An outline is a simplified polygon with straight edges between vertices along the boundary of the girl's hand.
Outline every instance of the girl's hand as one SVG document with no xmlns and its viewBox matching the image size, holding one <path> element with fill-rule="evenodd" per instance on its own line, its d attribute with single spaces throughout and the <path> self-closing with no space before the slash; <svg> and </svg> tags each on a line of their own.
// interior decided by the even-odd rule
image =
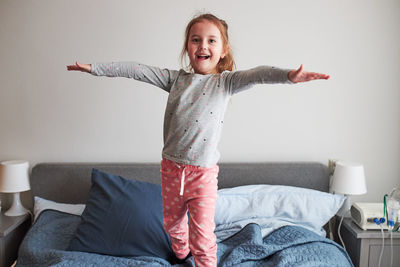
<svg viewBox="0 0 400 267">
<path fill-rule="evenodd" d="M 330 77 L 329 75 L 318 73 L 311 72 L 307 72 L 303 70 L 304 67 L 302 63 L 299 69 L 290 71 L 288 75 L 289 80 L 294 83 L 312 81 L 310 80 L 323 79 L 329 79 Z"/>
<path fill-rule="evenodd" d="M 67 68 L 68 71 L 79 71 L 86 72 L 90 73 L 91 71 L 91 64 L 82 64 L 78 62 L 77 61 L 75 65 L 68 65 Z"/>
</svg>

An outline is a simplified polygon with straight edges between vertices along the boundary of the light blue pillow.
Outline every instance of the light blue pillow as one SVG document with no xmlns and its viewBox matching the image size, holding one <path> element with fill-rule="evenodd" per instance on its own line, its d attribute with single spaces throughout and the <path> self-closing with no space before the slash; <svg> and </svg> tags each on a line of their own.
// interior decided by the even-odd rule
<svg viewBox="0 0 400 267">
<path fill-rule="evenodd" d="M 297 187 L 276 185 L 250 185 L 218 190 L 218 200 L 215 215 L 216 231 L 217 237 L 219 230 L 239 228 L 250 222 L 255 222 L 261 224 L 270 231 L 285 225 L 296 225 L 304 227 L 321 235 L 326 234 L 322 227 L 334 216 L 343 204 L 345 197 L 341 195 L 335 195 L 315 190 Z"/>
</svg>

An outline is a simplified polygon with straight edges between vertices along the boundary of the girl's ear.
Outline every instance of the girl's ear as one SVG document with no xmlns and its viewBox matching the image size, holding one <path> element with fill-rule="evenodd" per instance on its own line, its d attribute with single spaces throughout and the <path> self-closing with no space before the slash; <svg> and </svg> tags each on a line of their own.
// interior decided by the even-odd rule
<svg viewBox="0 0 400 267">
<path fill-rule="evenodd" d="M 223 53 L 221 55 L 221 59 L 223 59 L 229 51 L 230 49 L 229 45 L 226 45 L 226 46 Z"/>
</svg>

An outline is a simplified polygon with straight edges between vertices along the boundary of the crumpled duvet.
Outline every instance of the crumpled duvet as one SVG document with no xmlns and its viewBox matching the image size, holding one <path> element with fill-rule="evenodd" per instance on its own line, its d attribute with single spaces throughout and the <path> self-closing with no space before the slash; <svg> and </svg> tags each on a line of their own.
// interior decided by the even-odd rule
<svg viewBox="0 0 400 267">
<path fill-rule="evenodd" d="M 260 225 L 251 223 L 247 225 L 236 234 L 218 244 L 218 251 L 219 267 L 228 266 L 241 266 L 245 267 L 252 266 L 278 267 L 283 266 L 322 266 L 331 267 L 335 266 L 340 267 L 353 266 L 353 265 L 346 251 L 336 243 L 302 227 L 296 226 L 284 226 L 274 231 L 263 239 L 262 237 Z"/>
<path fill-rule="evenodd" d="M 279 228 L 263 239 L 259 225 L 251 223 L 232 236 L 218 243 L 218 266 L 323 266 L 353 266 L 347 254 L 339 245 L 304 228 L 295 226 L 287 226 Z M 51 210 L 46 210 L 39 217 L 25 237 L 20 247 L 17 267 L 60 266 L 110 266 L 171 266 L 168 261 L 160 258 L 152 257 L 116 257 L 91 253 L 71 251 L 66 250 L 80 222 L 79 216 Z M 193 256 L 184 264 L 173 266 L 186 267 L 194 267 Z"/>
</svg>

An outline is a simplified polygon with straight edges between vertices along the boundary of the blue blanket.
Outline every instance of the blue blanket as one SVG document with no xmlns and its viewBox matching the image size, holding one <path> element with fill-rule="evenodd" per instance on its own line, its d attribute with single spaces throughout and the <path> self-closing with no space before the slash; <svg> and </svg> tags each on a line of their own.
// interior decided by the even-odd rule
<svg viewBox="0 0 400 267">
<path fill-rule="evenodd" d="M 249 224 L 236 234 L 218 244 L 218 266 L 342 266 L 353 266 L 346 252 L 337 244 L 310 231 L 300 227 L 289 226 L 280 228 L 263 239 L 261 235 L 261 228 L 256 224 Z M 162 259 L 153 257 L 116 257 L 91 253 L 68 251 L 66 249 L 80 221 L 79 216 L 49 210 L 42 213 L 25 237 L 20 247 L 17 267 L 54 266 L 155 266 L 171 266 L 168 262 Z M 194 266 L 192 258 L 184 264 L 174 266 L 186 267 Z"/>
<path fill-rule="evenodd" d="M 336 243 L 326 238 L 320 236 L 304 228 L 295 226 L 287 226 L 279 228 L 264 238 L 262 238 L 260 225 L 255 224 L 249 224 L 234 235 L 218 244 L 218 257 L 219 261 L 218 266 L 241 266 L 245 267 L 252 266 L 276 267 L 283 266 L 327 266 L 331 267 L 335 266 L 340 267 L 353 266 L 348 254 Z"/>
<path fill-rule="evenodd" d="M 160 258 L 150 257 L 116 257 L 91 253 L 68 251 L 66 250 L 80 222 L 80 216 L 65 213 L 51 210 L 43 211 L 35 223 L 28 232 L 20 246 L 17 262 L 17 267 L 26 267 L 55 266 L 59 267 L 74 266 L 106 266 L 110 267 L 117 266 L 147 266 L 171 266 L 168 262 Z"/>
</svg>

